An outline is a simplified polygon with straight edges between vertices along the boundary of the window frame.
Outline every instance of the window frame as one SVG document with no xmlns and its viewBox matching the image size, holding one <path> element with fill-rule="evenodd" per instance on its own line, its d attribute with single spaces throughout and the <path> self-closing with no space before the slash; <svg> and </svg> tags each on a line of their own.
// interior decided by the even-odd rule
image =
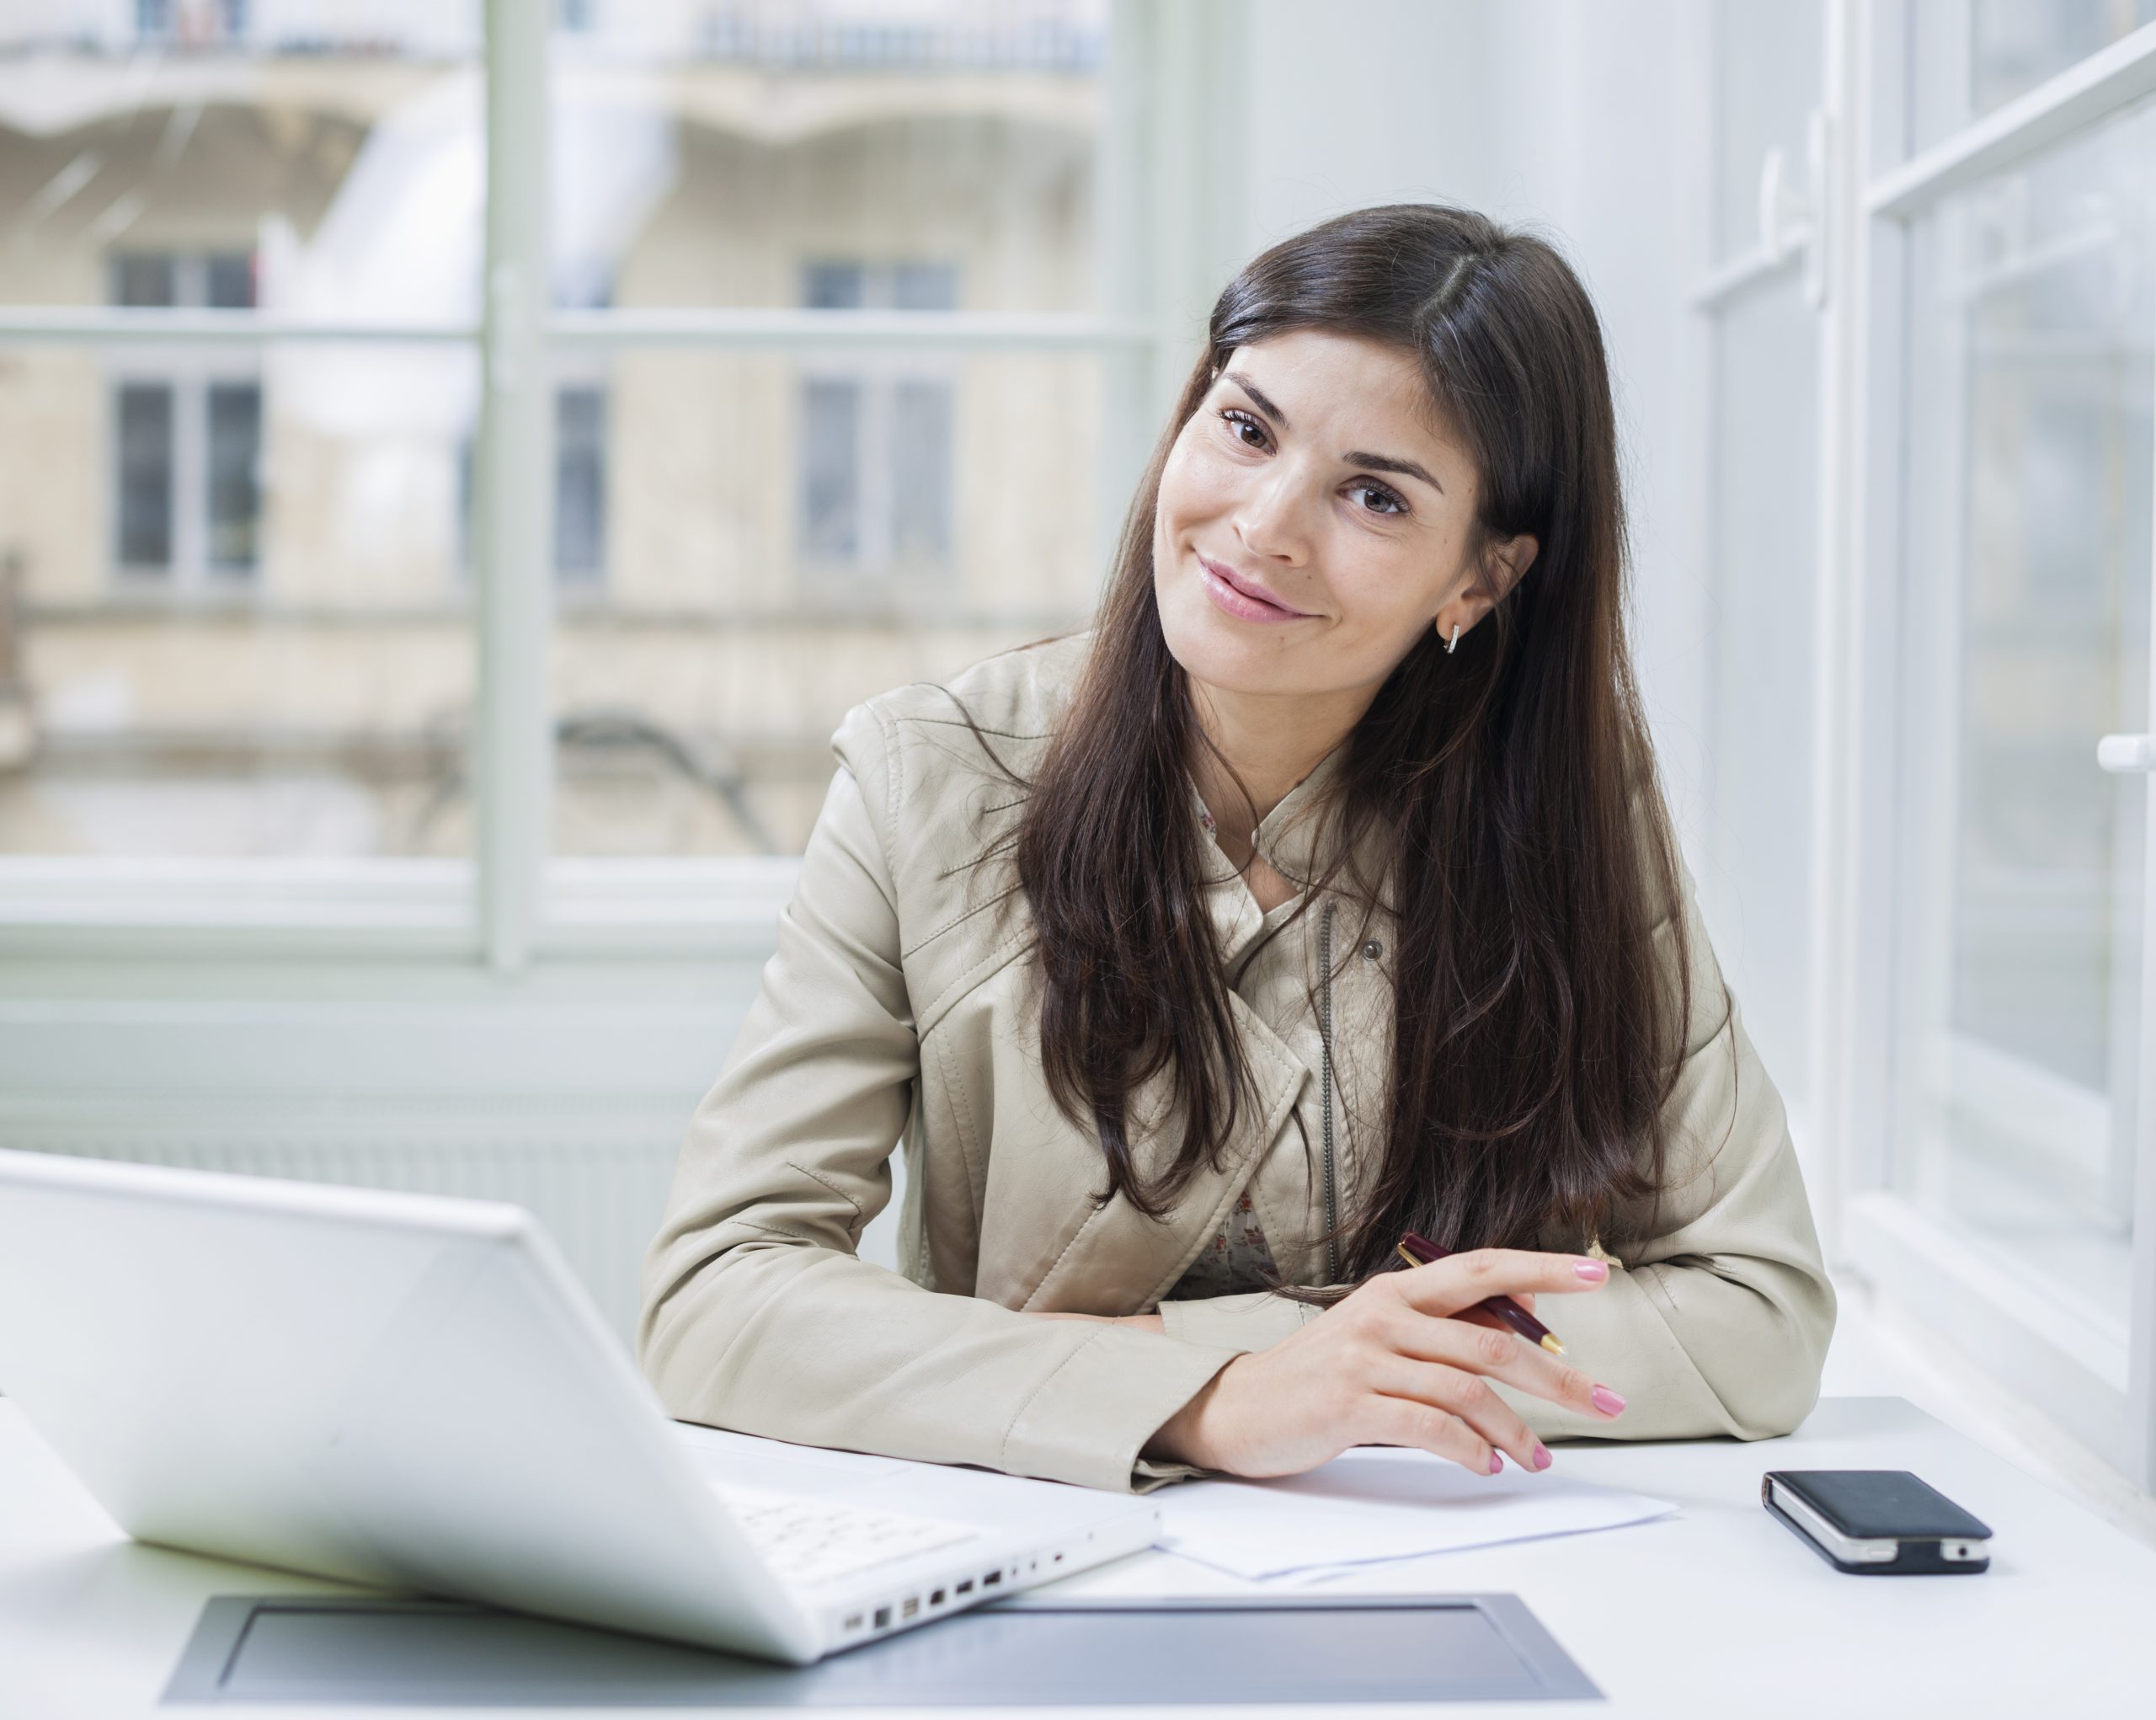
<svg viewBox="0 0 2156 1720">
<path fill-rule="evenodd" d="M 1234 0 L 1111 0 L 1097 199 L 1102 309 L 1095 315 L 885 311 L 551 309 L 547 302 L 547 82 L 553 8 L 483 0 L 483 60 L 487 139 L 485 286 L 477 321 L 303 320 L 264 311 L 0 306 L 0 344 L 102 347 L 118 362 L 154 353 L 260 355 L 275 343 L 300 339 L 476 348 L 483 381 L 472 457 L 472 601 L 478 664 L 472 756 L 477 831 L 469 862 L 389 858 L 351 862 L 0 856 L 0 957 L 176 959 L 262 955 L 371 964 L 385 956 L 479 964 L 508 975 L 552 958 L 734 955 L 766 947 L 798 863 L 755 859 L 563 860 L 549 852 L 554 745 L 547 663 L 558 592 L 552 569 L 552 510 L 520 510 L 514 499 L 547 487 L 552 473 L 555 377 L 601 366 L 613 352 L 632 346 L 828 352 L 846 346 L 931 364 L 985 351 L 1086 352 L 1103 361 L 1108 403 L 1097 514 L 1110 544 L 1219 276 L 1237 250 L 1235 168 L 1206 143 L 1241 59 L 1246 26 Z M 1153 93 L 1175 90 L 1174 111 L 1161 115 Z"/>
<path fill-rule="evenodd" d="M 2030 1407 L 2145 1489 L 2156 1484 L 2156 1105 L 2138 1106 L 2132 1301 L 2122 1332 L 2088 1320 L 2042 1280 L 1895 1189 L 1890 1150 L 1901 1127 L 1894 1056 L 1918 1041 L 1908 1028 L 1915 999 L 1897 994 L 1915 927 L 1897 915 L 1918 858 L 1902 833 L 1905 738 L 1918 717 L 1903 686 L 1903 609 L 1908 597 L 1908 286 L 1913 224 L 1942 200 L 2086 133 L 2156 91 L 2156 24 L 2144 26 L 2021 95 L 1914 150 L 1908 149 L 1909 0 L 1825 0 L 1822 195 L 1785 246 L 1757 248 L 1721 264 L 1694 290 L 1694 306 L 1708 315 L 1757 285 L 1808 264 L 1820 286 L 1817 636 L 1812 678 L 1816 763 L 1811 787 L 1815 878 L 1809 1007 L 1815 1029 L 1808 1084 L 1825 1179 L 1813 1187 L 1831 1258 L 1870 1283 L 1883 1304 L 1946 1339 Z M 2142 949 L 2139 1080 L 2143 1096 L 2156 1079 L 2156 934 Z M 1940 1059 L 1980 1084 L 2014 1072 L 1972 1067 L 1965 1046 L 1933 1045 Z"/>
</svg>

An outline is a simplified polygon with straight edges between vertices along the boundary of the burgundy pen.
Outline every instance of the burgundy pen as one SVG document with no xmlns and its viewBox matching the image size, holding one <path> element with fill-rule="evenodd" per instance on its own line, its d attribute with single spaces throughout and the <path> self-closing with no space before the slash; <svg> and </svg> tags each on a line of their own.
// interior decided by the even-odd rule
<svg viewBox="0 0 2156 1720">
<path fill-rule="evenodd" d="M 1508 1295 L 1486 1297 L 1474 1306 L 1497 1318 L 1520 1337 L 1554 1354 L 1565 1354 L 1565 1345 L 1545 1327 Z M 1398 1246 L 1396 1251 L 1409 1267 L 1428 1263 L 1447 1257 L 1450 1252 L 1411 1231 Z"/>
</svg>

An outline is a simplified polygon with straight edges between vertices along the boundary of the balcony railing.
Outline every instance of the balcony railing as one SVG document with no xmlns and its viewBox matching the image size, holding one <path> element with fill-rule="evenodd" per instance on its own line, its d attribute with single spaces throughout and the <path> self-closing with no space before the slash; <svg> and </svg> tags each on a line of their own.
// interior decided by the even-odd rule
<svg viewBox="0 0 2156 1720">
<path fill-rule="evenodd" d="M 861 0 L 685 0 L 624 8 L 604 0 L 554 0 L 557 37 L 590 54 L 746 65 L 770 71 L 1020 71 L 1089 74 L 1101 70 L 1107 24 L 1105 0 L 924 0 L 909 17 Z M 478 5 L 444 5 L 441 0 L 43 0 L 0 22 L 0 56 L 47 52 L 136 60 L 144 54 L 437 60 L 474 55 L 479 47 Z"/>
</svg>

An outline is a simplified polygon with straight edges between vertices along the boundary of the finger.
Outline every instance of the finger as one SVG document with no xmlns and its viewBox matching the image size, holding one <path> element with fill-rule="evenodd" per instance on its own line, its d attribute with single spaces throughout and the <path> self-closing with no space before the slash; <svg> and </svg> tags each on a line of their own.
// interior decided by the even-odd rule
<svg viewBox="0 0 2156 1720">
<path fill-rule="evenodd" d="M 1364 1398 L 1357 1443 L 1385 1444 L 1422 1450 L 1458 1463 L 1470 1472 L 1486 1476 L 1497 1472 L 1496 1451 L 1481 1434 L 1449 1412 L 1416 1399 L 1372 1394 Z"/>
<path fill-rule="evenodd" d="M 1552 1354 L 1561 1354 L 1562 1351 L 1547 1351 L 1539 1342 L 1519 1333 L 1508 1322 L 1492 1313 L 1486 1308 L 1479 1306 L 1460 1311 L 1457 1315 L 1444 1317 L 1489 1329 L 1507 1333 L 1517 1338 L 1530 1349 Z M 1427 1317 L 1415 1316 L 1417 1320 Z"/>
<path fill-rule="evenodd" d="M 1532 1471 L 1548 1466 L 1547 1453 L 1521 1417 L 1481 1375 L 1448 1365 L 1394 1357 L 1380 1369 L 1371 1381 L 1376 1390 L 1389 1396 L 1412 1398 L 1450 1413 L 1472 1429 L 1487 1444 L 1503 1451 L 1524 1468 Z"/>
<path fill-rule="evenodd" d="M 1594 1397 L 1598 1383 L 1578 1368 L 1561 1361 L 1489 1317 L 1470 1320 L 1477 1309 L 1451 1318 L 1425 1318 L 1408 1312 L 1376 1327 L 1375 1337 L 1393 1353 L 1416 1360 L 1444 1364 L 1490 1376 L 1601 1422 L 1613 1418 Z"/>
<path fill-rule="evenodd" d="M 1481 1249 L 1465 1252 L 1386 1276 L 1408 1305 L 1428 1315 L 1453 1315 L 1492 1295 L 1540 1292 L 1572 1293 L 1598 1289 L 1608 1279 L 1607 1264 L 1591 1257 L 1508 1249 Z"/>
<path fill-rule="evenodd" d="M 1485 1306 L 1479 1304 L 1446 1317 L 1461 1322 L 1512 1333 L 1518 1336 L 1532 1349 L 1546 1348 L 1540 1341 L 1518 1331 L 1512 1323 L 1492 1312 Z M 1558 1349 L 1546 1353 L 1561 1355 L 1564 1352 L 1560 1338 Z M 1524 1303 L 1530 1299 L 1516 1297 L 1512 1300 Z"/>
</svg>

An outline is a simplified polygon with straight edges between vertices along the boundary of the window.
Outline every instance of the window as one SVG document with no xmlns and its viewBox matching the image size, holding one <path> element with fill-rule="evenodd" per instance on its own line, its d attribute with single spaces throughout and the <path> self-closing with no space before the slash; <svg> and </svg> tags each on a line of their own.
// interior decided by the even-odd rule
<svg viewBox="0 0 2156 1720">
<path fill-rule="evenodd" d="M 953 387 L 949 366 L 918 360 L 867 366 L 857 361 L 808 370 L 803 381 L 801 553 L 808 569 L 850 589 L 869 579 L 889 582 L 947 572 L 951 555 Z M 950 265 L 916 263 L 876 265 L 823 262 L 805 270 L 803 302 L 810 309 L 945 311 L 957 308 L 956 270 Z"/>
<path fill-rule="evenodd" d="M 2151 975 L 2148 777 L 2129 767 L 2152 722 L 2150 606 L 2156 580 L 2156 13 L 2149 6 L 1929 0 L 1883 7 L 1718 8 L 1719 58 L 1737 52 L 1720 129 L 1752 162 L 1723 157 L 1713 271 L 1694 299 L 1714 320 L 1715 800 L 1741 809 L 1702 896 L 1747 924 L 1733 967 L 1760 957 L 1784 979 L 1757 1011 L 1759 1040 L 1808 1046 L 1808 1176 L 1832 1251 L 1881 1295 L 2145 1487 L 2156 1466 L 2156 1239 L 2132 1215 L 2156 1166 L 2143 1016 Z"/>
<path fill-rule="evenodd" d="M 2063 72 L 2156 19 L 2156 0 L 2047 0 L 2032 6 L 2023 0 L 1926 0 L 1903 8 L 1911 71 L 1906 110 L 1911 144 L 1926 147 Z"/>
<path fill-rule="evenodd" d="M 2148 727 L 2152 492 L 2156 280 L 2142 260 L 2156 249 L 2156 206 L 2144 168 L 2156 152 L 2156 107 L 2146 104 L 1932 206 L 1913 224 L 1909 315 L 1907 780 L 1920 788 L 1904 799 L 1903 972 L 1908 1000 L 1893 1183 L 1922 1209 L 1978 1234 L 2124 1343 L 2130 1299 L 2147 779 L 2097 768 L 2097 737 Z"/>
<path fill-rule="evenodd" d="M 1108 0 L 681 0 L 501 8 L 483 44 L 477 0 L 386 8 L 371 0 L 124 7 L 65 0 L 8 37 L 0 115 L 27 113 L 50 73 L 83 93 L 58 130 L 0 132 L 0 459 L 45 442 L 98 480 L 31 494 L 4 524 L 33 742 L 28 769 L 0 774 L 0 855 L 254 863 L 322 859 L 514 965 L 576 921 L 595 890 L 629 928 L 768 888 L 808 832 L 829 779 L 831 728 L 861 698 L 1086 621 L 1108 541 L 1184 356 L 1151 310 L 1155 195 L 1143 92 L 1196 51 L 1150 4 L 1112 13 L 1129 51 L 1111 57 Z M 484 250 L 488 198 L 526 190 L 542 154 L 552 192 L 494 259 L 546 290 L 527 311 L 505 306 Z M 523 126 L 523 149 L 488 158 L 484 112 Z M 712 868 L 668 894 L 651 864 Z M 234 920 L 254 918 L 259 892 L 234 883 Z M 195 104 L 205 76 L 245 95 Z"/>
<path fill-rule="evenodd" d="M 134 10 L 137 31 L 142 38 L 195 44 L 236 40 L 247 35 L 249 0 L 136 0 Z"/>
<path fill-rule="evenodd" d="M 475 641 L 469 594 L 456 580 L 456 449 L 478 411 L 478 240 L 485 223 L 478 131 L 478 7 L 471 0 L 418 7 L 307 0 L 268 8 L 185 0 L 140 7 L 58 0 L 11 23 L 0 60 L 0 466 L 41 478 L 10 485 L 0 520 L 8 633 L 20 675 L 0 706 L 0 853 L 51 878 L 79 858 L 115 866 L 237 868 L 218 912 L 243 921 L 307 866 L 438 864 L 470 849 Z"/>
<path fill-rule="evenodd" d="M 1972 0 L 1762 8 L 1728 1 L 1716 8 L 1720 155 L 1713 270 L 1693 296 L 1713 323 L 1714 760 L 1703 901 L 1719 947 L 1733 925 L 1732 975 L 1770 1067 L 1806 1050 L 1791 1106 L 1831 1252 L 1913 1319 L 2146 1488 L 2156 1467 L 2156 1240 L 2133 1215 L 2156 1166 L 2144 1019 L 2151 975 L 2148 775 L 2099 767 L 2103 737 L 2116 767 L 2153 731 L 2149 665 L 2156 480 L 2156 6 Z"/>
<path fill-rule="evenodd" d="M 252 356 L 175 349 L 158 355 L 125 354 L 113 359 L 115 563 L 121 578 L 193 590 L 249 578 L 257 568 L 262 420 L 259 362 Z M 113 303 L 129 308 L 250 309 L 254 304 L 254 263 L 251 253 L 120 253 L 109 264 Z"/>
<path fill-rule="evenodd" d="M 558 590 L 586 595 L 603 584 L 606 562 L 607 445 L 606 387 L 602 382 L 558 383 L 554 391 L 553 561 Z M 460 439 L 455 457 L 459 579 L 467 580 L 473 564 L 474 442 L 468 433 Z"/>
<path fill-rule="evenodd" d="M 557 361 L 605 393 L 606 574 L 554 607 L 551 820 L 556 854 L 696 862 L 796 854 L 821 804 L 832 768 L 828 739 L 850 705 L 896 684 L 947 675 L 997 649 L 1084 624 L 1100 585 L 1109 473 L 1135 468 L 1131 449 L 1107 462 L 1108 340 L 1095 333 L 1103 295 L 1107 7 L 1086 0 L 895 0 L 897 3 L 707 7 L 692 28 L 622 29 L 602 6 L 590 31 L 557 35 L 550 63 L 550 141 L 568 177 L 553 209 Z M 558 548 L 564 554 L 586 478 L 568 457 L 568 419 L 557 427 Z M 606 281 L 604 299 L 569 300 L 581 279 Z"/>
</svg>

